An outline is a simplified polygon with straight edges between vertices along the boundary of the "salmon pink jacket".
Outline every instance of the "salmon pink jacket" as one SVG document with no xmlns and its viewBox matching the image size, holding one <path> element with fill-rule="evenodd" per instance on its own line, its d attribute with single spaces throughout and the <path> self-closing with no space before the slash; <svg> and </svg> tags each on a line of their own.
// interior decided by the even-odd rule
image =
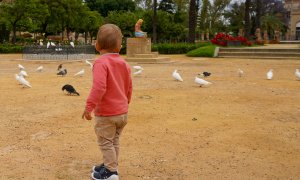
<svg viewBox="0 0 300 180">
<path fill-rule="evenodd" d="M 132 86 L 131 71 L 130 67 L 122 57 L 117 53 L 109 53 L 101 55 L 94 63 L 93 68 L 93 82 L 91 90 L 86 102 L 86 110 L 90 112 L 94 111 L 95 116 L 112 116 L 117 115 L 124 114 L 128 112 L 128 104 L 130 103 L 132 92 Z"/>
</svg>

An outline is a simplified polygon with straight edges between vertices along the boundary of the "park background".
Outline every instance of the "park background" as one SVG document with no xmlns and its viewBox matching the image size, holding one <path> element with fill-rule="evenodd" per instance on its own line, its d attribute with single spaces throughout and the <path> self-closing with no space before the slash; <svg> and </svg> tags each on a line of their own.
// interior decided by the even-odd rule
<svg viewBox="0 0 300 180">
<path fill-rule="evenodd" d="M 95 135 L 93 131 L 93 122 L 83 121 L 81 116 L 92 81 L 90 66 L 83 61 L 36 61 L 24 60 L 21 53 L 25 45 L 39 46 L 36 40 L 43 40 L 44 47 L 49 40 L 68 45 L 70 41 L 75 41 L 76 45 L 91 44 L 99 25 L 106 23 L 114 23 L 120 26 L 125 36 L 132 36 L 135 23 L 139 17 L 145 20 L 142 29 L 148 32 L 154 43 L 153 48 L 167 53 L 171 61 L 162 63 L 145 63 L 129 62 L 130 66 L 139 65 L 144 68 L 143 74 L 133 77 L 133 94 L 129 112 L 129 120 L 121 140 L 121 152 L 119 170 L 121 178 L 126 180 L 161 179 L 187 180 L 192 179 L 299 179 L 300 155 L 299 128 L 300 106 L 299 80 L 295 76 L 295 69 L 300 67 L 300 61 L 289 57 L 264 59 L 260 57 L 255 59 L 241 58 L 202 58 L 187 57 L 185 53 L 197 49 L 196 56 L 203 56 L 213 45 L 208 40 L 214 39 L 221 44 L 242 32 L 251 44 L 251 49 L 262 47 L 284 47 L 280 44 L 266 45 L 264 40 L 258 43 L 255 35 L 257 19 L 256 7 L 262 6 L 260 21 L 266 17 L 280 25 L 281 39 L 285 39 L 284 32 L 289 32 L 289 22 L 284 18 L 289 16 L 289 12 L 283 9 L 283 1 L 190 1 L 157 1 L 157 8 L 153 8 L 154 1 L 99 0 L 82 2 L 74 0 L 27 0 L 1 0 L 1 16 L 0 93 L 0 135 L 0 179 L 89 179 L 91 167 L 102 161 L 101 153 L 97 147 Z M 19 72 L 18 65 L 22 63 L 29 75 L 26 79 L 31 82 L 32 88 L 22 88 L 14 78 L 14 74 Z M 194 82 L 195 75 L 207 70 L 213 74 L 205 79 L 213 83 L 210 87 L 202 88 Z M 72 84 L 81 96 L 70 96 L 60 90 L 65 83 Z M 64 77 L 57 77 L 57 67 L 61 62 L 69 73 Z M 184 81 L 179 83 L 173 79 L 171 74 L 175 69 L 179 69 Z M 274 30 L 279 26 L 268 27 L 268 41 L 274 40 Z M 272 80 L 266 80 L 266 72 L 273 68 L 274 76 Z M 81 77 L 73 77 L 83 67 L 87 72 Z M 42 72 L 34 71 L 41 65 L 45 66 Z M 297 43 L 284 48 L 300 48 Z M 237 72 L 239 68 L 245 72 L 241 78 Z M 266 28 L 261 21 L 261 32 Z M 248 50 L 248 44 L 240 47 Z M 170 55 L 180 52 L 184 55 Z"/>
</svg>

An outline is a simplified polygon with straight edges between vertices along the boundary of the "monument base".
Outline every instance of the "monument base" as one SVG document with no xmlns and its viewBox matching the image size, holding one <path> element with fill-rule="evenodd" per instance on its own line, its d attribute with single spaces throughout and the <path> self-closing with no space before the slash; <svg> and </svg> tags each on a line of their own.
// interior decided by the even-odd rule
<svg viewBox="0 0 300 180">
<path fill-rule="evenodd" d="M 168 57 L 159 57 L 157 52 L 151 52 L 151 39 L 149 38 L 127 38 L 127 42 L 126 44 L 127 50 L 126 48 L 127 54 L 126 61 L 131 62 L 144 62 L 151 63 L 166 62 L 170 60 Z"/>
</svg>

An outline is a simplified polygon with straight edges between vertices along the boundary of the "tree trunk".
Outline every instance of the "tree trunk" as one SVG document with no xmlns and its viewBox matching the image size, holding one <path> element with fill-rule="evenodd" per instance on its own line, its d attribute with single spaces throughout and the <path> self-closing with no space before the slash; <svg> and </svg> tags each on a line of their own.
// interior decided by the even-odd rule
<svg viewBox="0 0 300 180">
<path fill-rule="evenodd" d="M 261 24 L 261 14 L 262 16 L 261 11 L 261 6 L 262 8 L 261 0 L 256 0 L 256 28 L 260 28 Z"/>
<path fill-rule="evenodd" d="M 85 40 L 85 44 L 87 44 L 88 32 L 85 32 L 84 35 Z M 92 43 L 92 38 L 91 40 L 91 45 Z M 91 33 L 90 32 L 90 34 L 91 34 Z"/>
<path fill-rule="evenodd" d="M 90 42 L 92 45 L 93 41 L 93 32 L 92 31 L 89 33 L 90 37 Z M 86 36 L 88 37 L 87 33 Z"/>
<path fill-rule="evenodd" d="M 152 42 L 155 43 L 157 42 L 157 0 L 154 0 L 153 7 L 153 31 L 152 38 Z"/>
<path fill-rule="evenodd" d="M 189 33 L 188 42 L 190 43 L 194 43 L 195 41 L 195 35 L 196 19 L 196 0 L 190 0 L 189 15 Z"/>
<path fill-rule="evenodd" d="M 14 24 L 13 27 L 13 32 L 12 43 L 15 44 L 16 44 L 16 24 Z"/>
<path fill-rule="evenodd" d="M 70 41 L 70 28 L 67 27 L 66 29 L 67 33 L 66 31 L 67 35 L 67 40 Z"/>
<path fill-rule="evenodd" d="M 75 32 L 75 42 L 77 42 L 79 37 L 79 32 Z"/>
<path fill-rule="evenodd" d="M 245 22 L 244 27 L 245 36 L 247 39 L 250 35 L 250 6 L 251 0 L 246 0 L 245 3 L 245 9 L 244 24 Z"/>
</svg>

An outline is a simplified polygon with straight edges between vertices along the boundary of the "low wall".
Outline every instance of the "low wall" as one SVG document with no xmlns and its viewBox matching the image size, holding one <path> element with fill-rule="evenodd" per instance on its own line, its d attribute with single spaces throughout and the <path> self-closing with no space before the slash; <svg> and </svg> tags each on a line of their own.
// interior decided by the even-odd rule
<svg viewBox="0 0 300 180">
<path fill-rule="evenodd" d="M 25 46 L 23 50 L 23 59 L 36 60 L 67 60 L 90 59 L 94 58 L 95 54 L 95 50 L 94 46 L 90 45 L 85 45 L 77 46 L 73 47 L 69 45 L 67 46 L 52 46 L 48 48 L 45 46 Z"/>
</svg>

